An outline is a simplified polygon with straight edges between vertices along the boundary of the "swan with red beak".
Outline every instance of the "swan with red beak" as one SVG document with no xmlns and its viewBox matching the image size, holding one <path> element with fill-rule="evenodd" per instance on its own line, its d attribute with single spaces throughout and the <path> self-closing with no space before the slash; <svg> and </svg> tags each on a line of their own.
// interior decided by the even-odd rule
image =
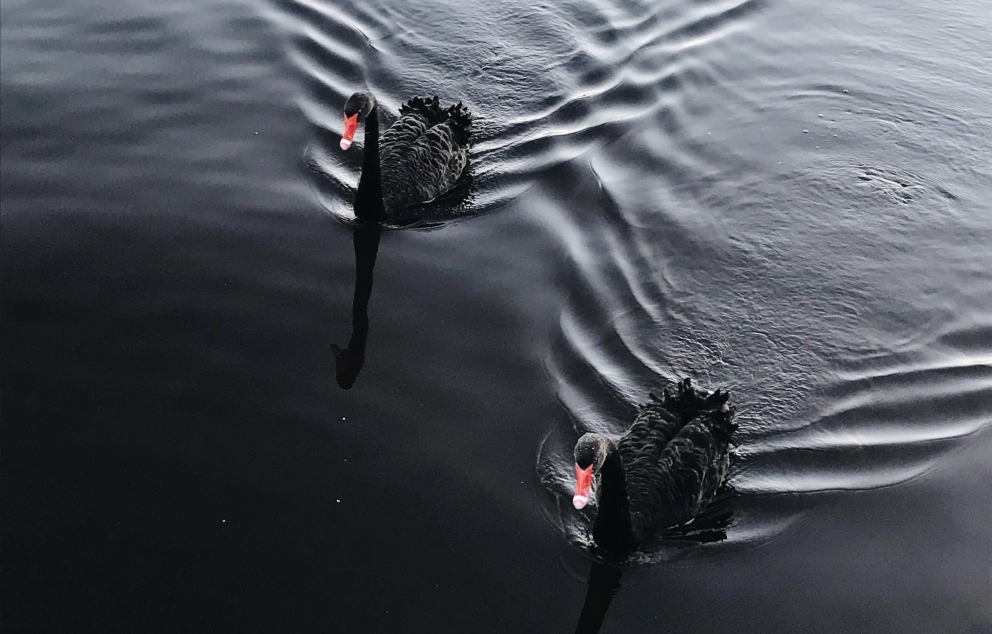
<svg viewBox="0 0 992 634">
<path fill-rule="evenodd" d="M 576 480 L 575 493 L 573 497 L 573 504 L 576 509 L 583 509 L 588 503 L 590 498 L 591 492 L 593 465 L 591 464 L 584 469 L 577 464 L 575 466 Z"/>
<path fill-rule="evenodd" d="M 676 393 L 652 394 L 652 402 L 644 406 L 629 429 L 620 437 L 588 432 L 578 439 L 574 449 L 575 485 L 572 503 L 580 511 L 594 505 L 593 540 L 600 549 L 617 554 L 626 553 L 670 528 L 684 526 L 698 517 L 714 515 L 727 496 L 720 494 L 728 477 L 732 437 L 737 427 L 734 421 L 734 408 L 728 404 L 728 394 L 722 391 L 708 392 L 694 388 L 688 378 L 676 384 Z"/>
<path fill-rule="evenodd" d="M 358 129 L 364 124 L 365 132 L 361 174 L 355 200 L 356 215 L 359 219 L 380 222 L 393 212 L 400 212 L 411 205 L 429 202 L 448 192 L 462 176 L 468 163 L 468 150 L 470 142 L 472 114 L 461 102 L 443 109 L 437 97 L 414 97 L 400 107 L 399 116 L 380 136 L 379 109 L 375 97 L 365 90 L 354 94 L 345 101 L 343 116 L 343 132 L 338 146 L 346 151 L 353 147 Z"/>
<path fill-rule="evenodd" d="M 344 131 L 340 143 L 340 148 L 343 150 L 348 150 L 353 144 L 355 134 L 358 128 L 359 112 L 349 115 L 346 113 L 344 116 Z"/>
</svg>

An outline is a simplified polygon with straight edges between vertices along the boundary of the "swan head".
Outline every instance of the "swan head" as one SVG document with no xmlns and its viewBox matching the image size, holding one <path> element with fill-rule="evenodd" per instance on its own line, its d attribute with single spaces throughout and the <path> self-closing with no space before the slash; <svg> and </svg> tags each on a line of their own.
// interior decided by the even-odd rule
<svg viewBox="0 0 992 634">
<path fill-rule="evenodd" d="M 371 93 L 365 92 L 355 92 L 346 102 L 344 108 L 344 131 L 340 144 L 341 150 L 346 150 L 350 148 L 353 143 L 354 137 L 360 122 L 365 120 L 376 104 L 375 98 Z"/>
<path fill-rule="evenodd" d="M 576 509 L 582 509 L 590 502 L 591 490 L 594 475 L 604 463 L 612 445 L 611 441 L 605 435 L 594 433 L 587 433 L 578 440 L 574 450 L 576 482 L 573 503 Z"/>
</svg>

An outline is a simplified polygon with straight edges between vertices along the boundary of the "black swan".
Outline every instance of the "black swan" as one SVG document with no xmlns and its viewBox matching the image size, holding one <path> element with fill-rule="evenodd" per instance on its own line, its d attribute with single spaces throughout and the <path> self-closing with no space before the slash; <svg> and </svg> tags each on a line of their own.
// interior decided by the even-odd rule
<svg viewBox="0 0 992 634">
<path fill-rule="evenodd" d="M 467 164 L 472 118 L 470 111 L 461 102 L 446 109 L 441 108 L 437 97 L 414 97 L 400 108 L 400 117 L 380 136 L 376 98 L 368 92 L 357 92 L 348 99 L 344 107 L 344 132 L 339 146 L 344 150 L 350 149 L 360 121 L 365 123 L 365 141 L 363 165 L 355 201 L 356 212 L 361 211 L 360 219 L 376 222 L 384 220 L 387 212 L 436 199 L 451 189 L 460 178 Z"/>
<path fill-rule="evenodd" d="M 630 429 L 615 442 L 603 434 L 587 433 L 580 438 L 575 447 L 576 486 L 572 504 L 581 510 L 589 501 L 595 477 L 597 511 L 593 526 L 593 540 L 598 548 L 612 554 L 627 554 L 643 542 L 705 515 L 713 515 L 714 503 L 728 496 L 726 483 L 733 434 L 737 427 L 733 421 L 735 409 L 727 404 L 729 394 L 718 390 L 709 394 L 695 389 L 688 378 L 679 383 L 674 396 L 665 390 L 662 398 L 652 394 L 652 402 L 641 410 Z"/>
</svg>

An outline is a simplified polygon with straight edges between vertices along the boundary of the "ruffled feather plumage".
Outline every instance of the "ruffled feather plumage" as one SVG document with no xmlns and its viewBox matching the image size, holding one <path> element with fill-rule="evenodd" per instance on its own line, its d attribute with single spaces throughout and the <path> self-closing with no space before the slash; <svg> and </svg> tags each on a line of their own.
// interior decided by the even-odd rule
<svg viewBox="0 0 992 634">
<path fill-rule="evenodd" d="M 733 421 L 735 410 L 727 403 L 729 395 L 719 390 L 712 393 L 696 390 L 687 379 L 679 383 L 673 395 L 666 390 L 661 396 L 652 395 L 652 402 L 643 407 L 627 432 L 615 442 L 600 434 L 585 434 L 576 445 L 576 473 L 593 464 L 598 479 L 597 512 L 593 528 L 593 539 L 599 547 L 612 552 L 625 552 L 653 538 L 696 530 L 724 529 L 730 517 L 725 508 L 730 489 L 727 483 L 733 434 L 738 427 Z M 585 505 L 580 493 L 585 494 L 577 481 L 577 509 Z M 701 517 L 705 527 L 693 523 L 690 530 L 686 525 Z"/>
<path fill-rule="evenodd" d="M 460 102 L 446 109 L 441 107 L 437 96 L 412 98 L 400 108 L 400 116 L 381 136 L 375 148 L 378 155 L 378 174 L 382 201 L 387 209 L 397 209 L 434 200 L 450 190 L 463 174 L 467 165 L 472 123 L 472 113 Z M 377 117 L 374 98 L 367 93 L 356 93 L 349 102 L 361 103 L 365 100 L 372 104 L 367 114 L 369 118 Z M 370 142 L 366 141 L 366 164 L 363 168 L 363 176 L 372 170 L 368 162 L 376 158 L 369 153 Z M 366 137 L 374 130 L 378 136 L 378 126 L 366 120 Z M 346 103 L 346 118 L 350 109 Z"/>
<path fill-rule="evenodd" d="M 627 482 L 633 533 L 639 541 L 650 538 L 666 528 L 686 523 L 698 515 L 708 504 L 725 481 L 729 470 L 729 452 L 732 436 L 737 427 L 733 421 L 734 409 L 727 405 L 729 394 L 718 390 L 710 394 L 697 391 L 688 379 L 678 384 L 675 395 L 666 392 L 642 409 L 631 428 L 617 443 Z"/>
</svg>

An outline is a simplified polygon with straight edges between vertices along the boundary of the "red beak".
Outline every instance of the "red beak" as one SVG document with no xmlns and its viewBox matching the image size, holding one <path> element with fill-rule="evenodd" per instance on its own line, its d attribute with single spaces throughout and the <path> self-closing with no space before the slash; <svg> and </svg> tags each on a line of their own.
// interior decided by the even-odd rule
<svg viewBox="0 0 992 634">
<path fill-rule="evenodd" d="M 353 142 L 354 136 L 358 127 L 358 112 L 350 117 L 346 116 L 344 118 L 344 133 L 340 142 L 340 146 L 343 151 L 349 149 Z"/>
<path fill-rule="evenodd" d="M 576 481 L 575 493 L 573 497 L 573 503 L 576 509 L 581 509 L 588 504 L 592 480 L 593 464 L 585 469 L 581 469 L 578 464 L 575 465 Z"/>
</svg>

